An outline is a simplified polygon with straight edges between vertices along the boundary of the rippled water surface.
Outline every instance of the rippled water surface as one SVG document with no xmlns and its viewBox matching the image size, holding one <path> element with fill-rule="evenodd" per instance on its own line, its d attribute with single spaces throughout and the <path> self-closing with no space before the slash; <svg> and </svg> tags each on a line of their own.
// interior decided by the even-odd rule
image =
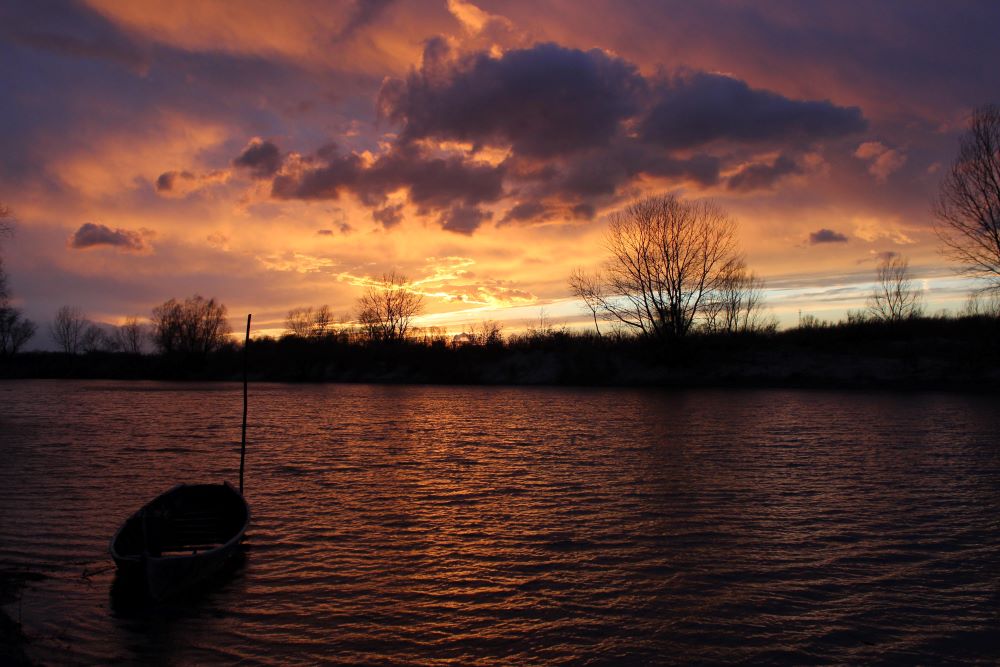
<svg viewBox="0 0 1000 667">
<path fill-rule="evenodd" d="M 532 388 L 252 385 L 246 493 L 254 514 L 244 560 L 200 597 L 159 606 L 123 601 L 114 589 L 106 543 L 124 517 L 177 481 L 236 481 L 242 392 L 237 384 L 0 382 L 0 568 L 30 567 L 46 575 L 5 610 L 23 619 L 31 657 L 41 662 L 283 663 L 621 664 L 711 662 L 995 662 L 1000 659 L 1000 417 L 996 397 L 796 391 L 653 391 Z"/>
</svg>

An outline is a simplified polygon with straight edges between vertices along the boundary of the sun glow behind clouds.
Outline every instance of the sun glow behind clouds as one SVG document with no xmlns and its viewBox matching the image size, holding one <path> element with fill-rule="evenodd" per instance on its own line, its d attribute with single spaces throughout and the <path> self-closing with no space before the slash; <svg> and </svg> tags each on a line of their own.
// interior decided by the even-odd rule
<svg viewBox="0 0 1000 667">
<path fill-rule="evenodd" d="M 750 267 L 772 282 L 771 305 L 784 322 L 800 308 L 833 313 L 860 306 L 877 257 L 889 251 L 906 255 L 927 282 L 928 302 L 953 305 L 970 284 L 948 278 L 937 257 L 929 204 L 943 165 L 951 163 L 968 106 L 984 101 L 1000 81 L 966 74 L 969 55 L 1000 55 L 1000 47 L 948 32 L 969 19 L 990 25 L 989 10 L 880 9 L 804 6 L 778 17 L 759 7 L 750 22 L 705 3 L 639 10 L 598 0 L 582 12 L 543 2 L 510 2 L 486 8 L 461 0 L 411 4 L 400 2 L 180 2 L 161 4 L 91 0 L 48 12 L 27 2 L 11 14 L 0 69 L 15 105 L 0 111 L 12 129 L 0 160 L 4 199 L 19 215 L 19 234 L 5 257 L 15 293 L 33 318 L 44 323 L 64 301 L 113 318 L 143 312 L 167 298 L 203 292 L 231 306 L 279 313 L 292 307 L 325 303 L 346 316 L 360 293 L 382 274 L 397 269 L 426 300 L 426 320 L 461 325 L 468 318 L 530 322 L 542 307 L 571 323 L 586 323 L 587 311 L 568 298 L 567 277 L 576 266 L 597 267 L 603 256 L 602 233 L 606 214 L 643 193 L 666 192 L 716 199 L 739 220 Z M 953 41 L 934 52 L 942 64 L 915 80 L 892 69 L 905 42 L 906 62 L 925 62 L 929 24 L 942 28 L 934 37 Z M 66 244 L 87 223 L 111 242 Z M 862 63 L 851 48 L 863 34 L 872 49 Z"/>
</svg>

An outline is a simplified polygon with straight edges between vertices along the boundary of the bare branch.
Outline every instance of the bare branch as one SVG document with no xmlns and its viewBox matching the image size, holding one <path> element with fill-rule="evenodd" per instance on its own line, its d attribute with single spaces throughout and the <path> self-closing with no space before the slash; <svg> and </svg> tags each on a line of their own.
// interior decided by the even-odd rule
<svg viewBox="0 0 1000 667">
<path fill-rule="evenodd" d="M 1000 290 L 1000 107 L 991 104 L 975 109 L 971 117 L 968 130 L 961 140 L 958 156 L 941 185 L 938 200 L 935 206 L 936 225 L 935 230 L 945 247 L 945 252 L 963 265 L 964 273 L 991 281 Z"/>
<path fill-rule="evenodd" d="M 610 216 L 606 242 L 611 256 L 601 276 L 589 276 L 578 270 L 570 279 L 571 290 L 589 306 L 597 322 L 597 313 L 642 335 L 661 338 L 683 336 L 691 329 L 696 319 L 704 314 L 715 293 L 723 284 L 726 268 L 738 260 L 734 220 L 712 202 L 685 202 L 669 195 L 640 200 Z"/>
<path fill-rule="evenodd" d="M 196 357 L 203 357 L 221 347 L 226 341 L 231 329 L 226 318 L 227 308 L 213 299 L 205 299 L 198 294 L 182 302 L 172 299 L 153 309 L 152 323 L 154 344 L 164 353 L 179 353 Z"/>
<path fill-rule="evenodd" d="M 383 275 L 377 283 L 370 286 L 364 295 L 358 301 L 358 320 L 369 341 L 397 341 L 405 339 L 410 328 L 413 319 L 422 309 L 423 299 L 420 294 L 409 289 L 407 278 L 394 272 Z"/>
<path fill-rule="evenodd" d="M 50 332 L 54 342 L 64 352 L 68 354 L 76 354 L 81 350 L 84 332 L 88 324 L 86 317 L 80 309 L 72 306 L 62 306 L 58 310 L 54 319 L 50 326 Z"/>
<path fill-rule="evenodd" d="M 874 319 L 889 322 L 896 322 L 922 315 L 921 294 L 913 285 L 913 281 L 909 278 L 908 259 L 893 255 L 883 260 L 877 270 L 877 280 L 867 304 L 867 310 Z"/>
</svg>

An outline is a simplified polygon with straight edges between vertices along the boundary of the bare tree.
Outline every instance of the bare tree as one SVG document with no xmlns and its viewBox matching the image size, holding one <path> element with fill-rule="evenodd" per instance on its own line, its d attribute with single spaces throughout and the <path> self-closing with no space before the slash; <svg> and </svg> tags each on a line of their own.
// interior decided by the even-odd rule
<svg viewBox="0 0 1000 667">
<path fill-rule="evenodd" d="M 575 268 L 570 276 L 569 283 L 573 295 L 582 300 L 590 311 L 592 315 L 598 337 L 601 337 L 598 315 L 602 310 L 602 304 L 605 300 L 604 289 L 598 275 L 586 273 L 582 268 Z"/>
<path fill-rule="evenodd" d="M 983 317 L 987 318 L 1000 319 L 1000 290 L 977 290 L 970 294 L 963 309 L 960 316 L 969 317 Z"/>
<path fill-rule="evenodd" d="M 24 317 L 20 310 L 10 305 L 10 296 L 7 275 L 4 268 L 2 255 L 0 255 L 0 356 L 13 356 L 33 336 L 37 329 L 35 323 Z M 14 223 L 12 212 L 8 207 L 0 203 L 0 241 L 13 235 Z"/>
<path fill-rule="evenodd" d="M 287 333 L 293 336 L 303 338 L 307 337 L 312 333 L 313 323 L 313 309 L 310 307 L 300 307 L 289 310 L 285 323 Z"/>
<path fill-rule="evenodd" d="M 32 338 L 37 328 L 34 322 L 22 316 L 20 310 L 9 306 L 0 306 L 0 356 L 11 356 L 17 353 L 23 345 Z"/>
<path fill-rule="evenodd" d="M 87 328 L 88 322 L 82 311 L 78 308 L 66 305 L 59 308 L 53 321 L 50 326 L 50 333 L 57 346 L 64 352 L 68 354 L 76 354 L 81 350 L 84 332 Z"/>
<path fill-rule="evenodd" d="M 606 242 L 611 256 L 602 273 L 592 278 L 600 287 L 587 292 L 608 319 L 618 322 L 642 335 L 660 338 L 680 337 L 687 333 L 720 283 L 726 266 L 736 259 L 735 221 L 711 202 L 684 202 L 671 194 L 639 200 L 610 216 Z"/>
<path fill-rule="evenodd" d="M 876 283 L 867 303 L 867 310 L 874 319 L 887 322 L 896 322 L 920 316 L 922 312 L 920 291 L 915 288 L 909 276 L 908 260 L 897 255 L 888 255 L 880 264 L 877 270 Z"/>
<path fill-rule="evenodd" d="M 317 308 L 307 307 L 300 307 L 292 309 L 288 312 L 285 322 L 287 334 L 301 338 L 312 337 L 321 337 L 334 332 L 333 323 L 334 315 L 329 307 L 325 304 Z"/>
<path fill-rule="evenodd" d="M 411 290 L 405 277 L 394 272 L 383 275 L 375 284 L 370 286 L 358 302 L 358 320 L 369 341 L 395 341 L 405 339 L 413 318 L 422 310 L 423 300 L 421 295 Z"/>
<path fill-rule="evenodd" d="M 963 264 L 966 273 L 989 280 L 995 289 L 1000 289 L 1000 106 L 987 105 L 975 109 L 971 117 L 968 130 L 961 140 L 958 156 L 941 185 L 935 209 L 937 234 L 945 246 L 947 253 Z"/>
<path fill-rule="evenodd" d="M 764 281 L 754 273 L 748 270 L 745 260 L 741 256 L 726 264 L 722 269 L 715 289 L 709 297 L 705 307 L 705 328 L 710 332 L 741 333 L 767 331 L 776 328 L 776 323 L 773 318 L 767 316 L 764 305 Z"/>
<path fill-rule="evenodd" d="M 11 210 L 7 206 L 0 203 L 0 249 L 2 249 L 2 240 L 13 236 L 13 216 Z M 7 275 L 4 268 L 2 255 L 0 255 L 0 307 L 7 307 L 9 298 L 8 283 Z"/>
<path fill-rule="evenodd" d="M 473 325 L 467 335 L 471 344 L 481 346 L 490 346 L 501 345 L 504 339 L 502 322 L 494 320 L 484 320 L 478 325 Z"/>
<path fill-rule="evenodd" d="M 202 357 L 222 346 L 226 342 L 231 329 L 226 319 L 227 310 L 224 305 L 216 302 L 214 298 L 208 300 L 198 295 L 186 299 L 182 302 L 172 299 L 154 308 L 152 316 L 153 341 L 164 354 L 180 353 L 192 356 Z"/>
<path fill-rule="evenodd" d="M 84 330 L 80 342 L 80 347 L 82 351 L 86 353 L 103 352 L 115 352 L 118 348 L 117 339 L 102 328 L 96 324 L 89 323 Z"/>
<path fill-rule="evenodd" d="M 321 337 L 335 333 L 333 326 L 333 321 L 334 317 L 332 312 L 328 305 L 324 304 L 316 309 L 313 315 L 313 325 L 312 334 L 317 337 Z"/>
<path fill-rule="evenodd" d="M 118 326 L 115 332 L 116 344 L 120 350 L 129 354 L 141 354 L 143 351 L 143 342 L 147 335 L 147 327 L 139 321 L 138 316 L 130 316 L 125 319 L 123 324 Z"/>
</svg>

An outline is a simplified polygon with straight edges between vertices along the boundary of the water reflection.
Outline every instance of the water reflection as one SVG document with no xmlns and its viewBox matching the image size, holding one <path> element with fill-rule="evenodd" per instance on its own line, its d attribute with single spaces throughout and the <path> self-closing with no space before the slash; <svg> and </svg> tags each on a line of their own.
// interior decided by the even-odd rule
<svg viewBox="0 0 1000 667">
<path fill-rule="evenodd" d="M 126 514 L 179 479 L 217 482 L 236 475 L 241 395 L 235 385 L 72 383 L 0 383 L 0 397 L 11 407 L 0 419 L 5 466 L 0 474 L 0 561 L 42 564 L 53 577 L 25 596 L 24 619 L 40 661 L 55 661 L 67 645 L 84 661 L 146 661 L 167 654 L 167 662 L 311 663 L 318 660 L 387 662 L 516 662 L 917 661 L 995 659 L 1000 561 L 1000 450 L 995 437 L 1000 421 L 989 398 L 939 395 L 844 394 L 832 392 L 659 392 L 554 389 L 265 385 L 252 388 L 246 490 L 253 512 L 250 558 L 201 599 L 160 609 L 107 598 L 111 575 L 89 587 L 79 583 L 80 558 L 103 563 L 107 538 Z"/>
</svg>

